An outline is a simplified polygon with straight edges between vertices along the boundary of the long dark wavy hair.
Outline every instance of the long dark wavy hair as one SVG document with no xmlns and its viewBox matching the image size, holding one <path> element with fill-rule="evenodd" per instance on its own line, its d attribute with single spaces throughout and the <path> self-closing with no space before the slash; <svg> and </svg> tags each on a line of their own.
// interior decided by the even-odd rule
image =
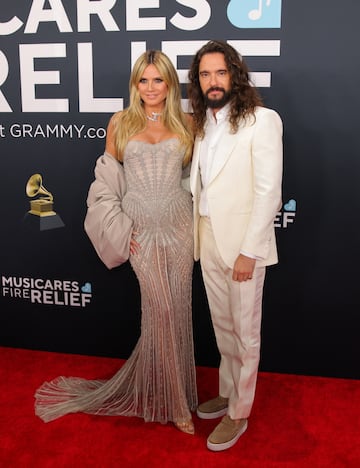
<svg viewBox="0 0 360 468">
<path fill-rule="evenodd" d="M 204 45 L 196 54 L 193 60 L 189 73 L 188 96 L 193 109 L 194 127 L 195 134 L 203 137 L 207 106 L 199 81 L 199 67 L 202 57 L 207 54 L 216 53 L 222 53 L 230 75 L 231 89 L 229 122 L 233 133 L 237 132 L 241 119 L 254 118 L 255 107 L 264 105 L 258 91 L 252 84 L 249 78 L 249 70 L 246 64 L 238 52 L 230 45 L 223 41 L 213 40 Z"/>
</svg>

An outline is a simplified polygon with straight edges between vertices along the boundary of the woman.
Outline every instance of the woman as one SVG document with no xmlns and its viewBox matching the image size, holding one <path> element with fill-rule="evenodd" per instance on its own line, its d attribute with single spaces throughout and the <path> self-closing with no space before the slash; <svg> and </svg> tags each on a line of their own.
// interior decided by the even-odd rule
<svg viewBox="0 0 360 468">
<path fill-rule="evenodd" d="M 181 185 L 182 171 L 190 163 L 193 141 L 190 118 L 182 112 L 180 102 L 180 87 L 176 71 L 168 57 L 159 51 L 148 51 L 137 60 L 130 76 L 130 106 L 122 112 L 114 114 L 109 123 L 106 144 L 106 157 L 112 161 L 104 164 L 114 165 L 114 158 L 122 162 L 125 171 L 126 191 L 121 203 L 121 209 L 129 221 L 131 231 L 129 239 L 130 262 L 139 280 L 142 306 L 141 336 L 131 356 L 115 376 L 108 381 L 89 381 L 82 379 L 61 377 L 52 382 L 43 384 L 36 394 L 36 412 L 43 420 L 48 421 L 67 413 L 80 411 L 93 414 L 138 416 L 148 421 L 173 422 L 177 428 L 186 433 L 195 434 L 190 412 L 196 409 L 197 401 L 191 315 L 191 283 L 193 264 L 193 243 L 191 195 Z"/>
</svg>

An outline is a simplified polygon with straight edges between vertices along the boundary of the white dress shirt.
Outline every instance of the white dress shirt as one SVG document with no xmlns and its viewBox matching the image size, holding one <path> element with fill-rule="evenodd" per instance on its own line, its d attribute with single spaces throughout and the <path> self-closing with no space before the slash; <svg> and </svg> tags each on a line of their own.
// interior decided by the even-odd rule
<svg viewBox="0 0 360 468">
<path fill-rule="evenodd" d="M 217 112 L 215 117 L 211 109 L 207 109 L 207 118 L 205 126 L 205 135 L 201 143 L 199 160 L 202 188 L 200 198 L 199 212 L 201 216 L 209 216 L 209 210 L 207 198 L 207 188 L 212 167 L 214 160 L 215 151 L 218 140 L 225 129 L 230 107 L 228 104 Z"/>
</svg>

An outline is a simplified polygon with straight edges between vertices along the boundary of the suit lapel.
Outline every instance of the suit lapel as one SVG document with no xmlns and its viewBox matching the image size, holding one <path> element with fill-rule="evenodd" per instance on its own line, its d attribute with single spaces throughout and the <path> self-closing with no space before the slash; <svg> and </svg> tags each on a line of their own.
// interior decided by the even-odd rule
<svg viewBox="0 0 360 468">
<path fill-rule="evenodd" d="M 228 128 L 226 128 L 219 140 L 217 144 L 217 149 L 214 156 L 214 159 L 210 174 L 209 183 L 211 183 L 221 170 L 230 156 L 233 150 L 237 140 L 238 136 L 237 134 L 230 134 Z"/>
</svg>

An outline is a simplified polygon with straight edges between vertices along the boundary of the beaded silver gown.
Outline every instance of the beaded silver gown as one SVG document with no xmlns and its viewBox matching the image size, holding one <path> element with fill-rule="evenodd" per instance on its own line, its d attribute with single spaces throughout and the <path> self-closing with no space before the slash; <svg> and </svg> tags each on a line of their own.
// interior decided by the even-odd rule
<svg viewBox="0 0 360 468">
<path fill-rule="evenodd" d="M 191 296 L 193 261 L 193 244 L 191 195 L 181 185 L 183 151 L 176 137 L 154 144 L 133 140 L 128 143 L 124 156 L 124 167 L 127 185 L 127 190 L 122 203 L 123 210 L 134 222 L 134 230 L 137 234 L 136 239 L 141 247 L 138 253 L 130 256 L 130 261 L 140 284 L 142 313 L 140 338 L 130 357 L 113 377 L 108 380 L 88 380 L 76 377 L 59 377 L 50 382 L 45 382 L 35 393 L 35 413 L 46 422 L 69 413 L 80 412 L 102 415 L 138 416 L 147 421 L 172 422 L 183 422 L 189 420 L 197 405 L 197 401 L 191 309 Z"/>
</svg>

